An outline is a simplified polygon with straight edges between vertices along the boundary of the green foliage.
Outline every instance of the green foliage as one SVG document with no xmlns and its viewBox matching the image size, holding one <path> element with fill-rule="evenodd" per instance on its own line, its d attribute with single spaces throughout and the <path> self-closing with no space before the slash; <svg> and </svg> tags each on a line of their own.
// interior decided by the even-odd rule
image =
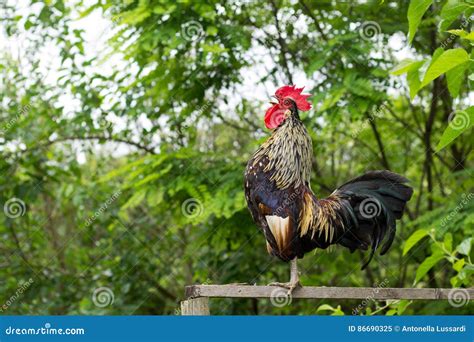
<svg viewBox="0 0 474 342">
<path fill-rule="evenodd" d="M 176 314 L 185 286 L 194 283 L 218 284 L 243 282 L 263 284 L 287 279 L 289 266 L 267 255 L 263 235 L 256 228 L 245 205 L 242 182 L 245 163 L 268 135 L 262 123 L 268 96 L 281 84 L 296 82 L 312 94 L 313 110 L 300 114 L 314 141 L 312 188 L 320 198 L 328 195 L 339 185 L 368 170 L 389 168 L 409 178 L 415 193 L 400 224 L 391 250 L 385 256 L 375 256 L 367 271 L 359 271 L 365 255 L 338 248 L 310 253 L 300 262 L 303 285 L 397 287 L 468 287 L 473 285 L 472 242 L 474 219 L 472 144 L 473 103 L 472 98 L 473 65 L 472 60 L 471 4 L 452 0 L 434 1 L 370 1 L 361 5 L 348 2 L 230 1 L 99 1 L 72 3 L 55 0 L 32 2 L 31 9 L 12 5 L 2 8 L 0 83 L 0 170 L 0 205 L 14 198 L 24 201 L 23 214 L 15 218 L 0 214 L 0 250 L 5 257 L 0 264 L 0 308 L 6 314 Z M 281 308 L 264 301 L 217 299 L 210 304 L 215 314 L 351 314 L 377 315 L 469 313 L 473 305 L 454 309 L 445 301 L 298 301 Z M 105 287 L 114 294 L 113 304 L 99 306 L 93 293 Z M 401 32 L 408 33 L 409 59 L 399 61 Z M 100 41 L 94 46 L 88 26 L 99 26 L 106 22 Z M 3 305 L 31 278 L 34 282 L 4 310 Z M 15 42 L 21 41 L 20 57 Z"/>
<path fill-rule="evenodd" d="M 414 61 L 410 59 L 404 60 L 392 70 L 392 75 L 401 75 L 407 73 L 407 80 L 410 90 L 410 98 L 413 99 L 420 90 L 434 80 L 438 79 L 441 75 L 445 75 L 448 90 L 453 98 L 459 97 L 461 88 L 466 84 L 465 77 L 466 70 L 471 70 L 473 64 L 470 57 L 472 50 L 472 45 L 470 44 L 466 47 L 452 48 L 445 51 L 440 47 L 434 51 L 430 62 L 421 80 L 419 69 L 425 64 L 421 61 Z M 447 0 L 439 13 L 442 19 L 439 29 L 443 32 L 446 31 L 452 35 L 447 38 L 443 44 L 449 44 L 454 36 L 457 36 L 468 41 L 473 40 L 473 32 L 467 32 L 463 29 L 455 29 L 447 30 L 460 16 L 464 18 L 460 23 L 463 28 L 469 25 L 469 17 L 473 11 L 474 6 L 467 3 L 451 0 Z M 408 11 L 409 33 L 409 42 L 412 42 L 419 25 L 423 16 L 432 3 L 432 1 L 420 0 L 415 1 L 411 1 Z M 437 150 L 444 148 L 462 133 L 470 129 L 472 124 L 469 122 L 463 128 L 454 130 L 448 126 L 438 144 Z"/>
<path fill-rule="evenodd" d="M 473 126 L 474 122 L 474 107 L 469 107 L 464 111 L 460 111 L 456 113 L 452 120 L 452 124 L 448 125 L 448 126 L 443 133 L 437 146 L 435 150 L 439 151 L 447 146 L 455 140 L 459 136 L 464 132 L 467 132 Z"/>
<path fill-rule="evenodd" d="M 425 259 L 420 265 L 416 272 L 415 282 L 417 282 L 427 274 L 429 270 L 441 260 L 444 258 L 443 254 L 440 252 L 435 253 L 437 254 L 433 254 Z"/>
<path fill-rule="evenodd" d="M 433 211 L 423 215 L 410 224 L 415 227 L 421 226 L 426 228 L 417 230 L 408 238 L 405 244 L 403 254 L 416 255 L 420 248 L 419 242 L 425 237 L 429 237 L 431 253 L 420 265 L 416 271 L 415 282 L 422 280 L 425 276 L 434 266 L 442 261 L 448 262 L 456 273 L 450 278 L 450 282 L 453 287 L 469 286 L 474 278 L 474 266 L 471 260 L 471 247 L 474 240 L 470 237 L 466 238 L 464 232 L 471 236 L 474 231 L 474 196 L 472 192 L 468 194 L 463 194 L 451 202 L 446 203 L 442 210 Z"/>
<path fill-rule="evenodd" d="M 452 49 L 442 52 L 438 57 L 434 55 L 432 61 L 427 70 L 421 84 L 422 88 L 435 79 L 456 67 L 466 63 L 469 59 L 467 52 L 461 48 L 456 49 Z"/>
<path fill-rule="evenodd" d="M 422 229 L 415 231 L 406 241 L 403 250 L 403 255 L 405 255 L 422 239 L 426 236 L 428 235 L 428 231 L 424 229 Z"/>
<path fill-rule="evenodd" d="M 433 0 L 414 0 L 410 2 L 410 6 L 409 6 L 407 15 L 409 26 L 408 39 L 409 43 L 411 43 L 420 24 L 422 18 L 425 13 L 428 9 L 431 4 L 432 4 Z"/>
<path fill-rule="evenodd" d="M 339 305 L 335 308 L 330 305 L 326 304 L 323 304 L 318 307 L 316 311 L 319 312 L 323 311 L 327 311 L 331 313 L 330 315 L 333 316 L 340 316 L 344 315 L 344 313 L 341 309 L 341 306 Z"/>
<path fill-rule="evenodd" d="M 466 2 L 457 0 L 447 0 L 442 8 L 440 13 L 441 21 L 439 27 L 440 31 L 446 31 L 455 20 L 459 18 L 462 13 L 469 9 L 470 5 L 466 0 Z"/>
</svg>

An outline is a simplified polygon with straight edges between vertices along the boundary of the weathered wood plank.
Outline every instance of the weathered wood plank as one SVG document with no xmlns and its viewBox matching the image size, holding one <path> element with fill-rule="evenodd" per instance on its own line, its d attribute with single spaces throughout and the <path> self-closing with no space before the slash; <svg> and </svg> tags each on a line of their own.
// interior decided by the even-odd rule
<svg viewBox="0 0 474 342">
<path fill-rule="evenodd" d="M 448 299 L 453 289 L 426 288 L 391 288 L 331 287 L 316 287 L 304 286 L 293 291 L 292 298 L 307 298 L 324 299 L 328 298 L 339 299 L 420 299 L 431 300 Z M 193 285 L 186 287 L 186 298 L 211 297 L 252 298 L 270 298 L 283 295 L 285 289 L 273 286 L 239 285 Z M 474 300 L 474 288 L 463 289 L 470 300 Z"/>
<path fill-rule="evenodd" d="M 188 299 L 181 302 L 181 315 L 200 315 L 198 316 L 206 315 L 210 315 L 209 308 L 209 298 L 205 297 L 199 297 L 201 298 Z"/>
</svg>

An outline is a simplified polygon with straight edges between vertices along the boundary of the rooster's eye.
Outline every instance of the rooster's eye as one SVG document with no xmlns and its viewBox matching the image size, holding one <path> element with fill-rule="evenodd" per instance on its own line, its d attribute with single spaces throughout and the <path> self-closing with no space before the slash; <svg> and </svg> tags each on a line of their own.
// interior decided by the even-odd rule
<svg viewBox="0 0 474 342">
<path fill-rule="evenodd" d="M 284 105 L 289 107 L 291 104 L 291 100 L 289 99 L 284 99 L 283 103 Z"/>
</svg>

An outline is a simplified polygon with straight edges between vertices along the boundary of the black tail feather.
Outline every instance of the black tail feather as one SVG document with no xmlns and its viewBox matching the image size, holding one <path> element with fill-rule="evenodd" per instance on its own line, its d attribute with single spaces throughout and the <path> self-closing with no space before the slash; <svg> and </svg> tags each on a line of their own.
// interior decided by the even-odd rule
<svg viewBox="0 0 474 342">
<path fill-rule="evenodd" d="M 387 252 L 394 241 L 396 230 L 396 220 L 401 218 L 406 205 L 413 193 L 413 189 L 405 183 L 409 181 L 404 177 L 389 171 L 371 171 L 344 184 L 334 193 L 347 200 L 350 205 L 344 205 L 346 222 L 350 222 L 350 234 L 344 234 L 338 243 L 352 250 L 359 249 L 366 250 L 370 245 L 371 249 L 369 259 L 362 265 L 362 270 L 369 264 L 380 245 L 385 240 L 380 252 L 381 256 Z"/>
</svg>

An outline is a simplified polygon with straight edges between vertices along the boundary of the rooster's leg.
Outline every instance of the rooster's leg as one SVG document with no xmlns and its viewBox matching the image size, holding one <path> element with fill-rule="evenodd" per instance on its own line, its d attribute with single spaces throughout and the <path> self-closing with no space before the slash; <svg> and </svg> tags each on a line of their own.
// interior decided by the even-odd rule
<svg viewBox="0 0 474 342">
<path fill-rule="evenodd" d="M 292 295 L 291 294 L 293 290 L 301 285 L 299 281 L 299 274 L 297 266 L 297 258 L 295 258 L 291 260 L 290 271 L 290 281 L 286 283 L 284 283 L 274 282 L 267 285 L 272 286 L 276 286 L 283 287 L 287 289 L 288 289 L 288 295 Z"/>
</svg>

